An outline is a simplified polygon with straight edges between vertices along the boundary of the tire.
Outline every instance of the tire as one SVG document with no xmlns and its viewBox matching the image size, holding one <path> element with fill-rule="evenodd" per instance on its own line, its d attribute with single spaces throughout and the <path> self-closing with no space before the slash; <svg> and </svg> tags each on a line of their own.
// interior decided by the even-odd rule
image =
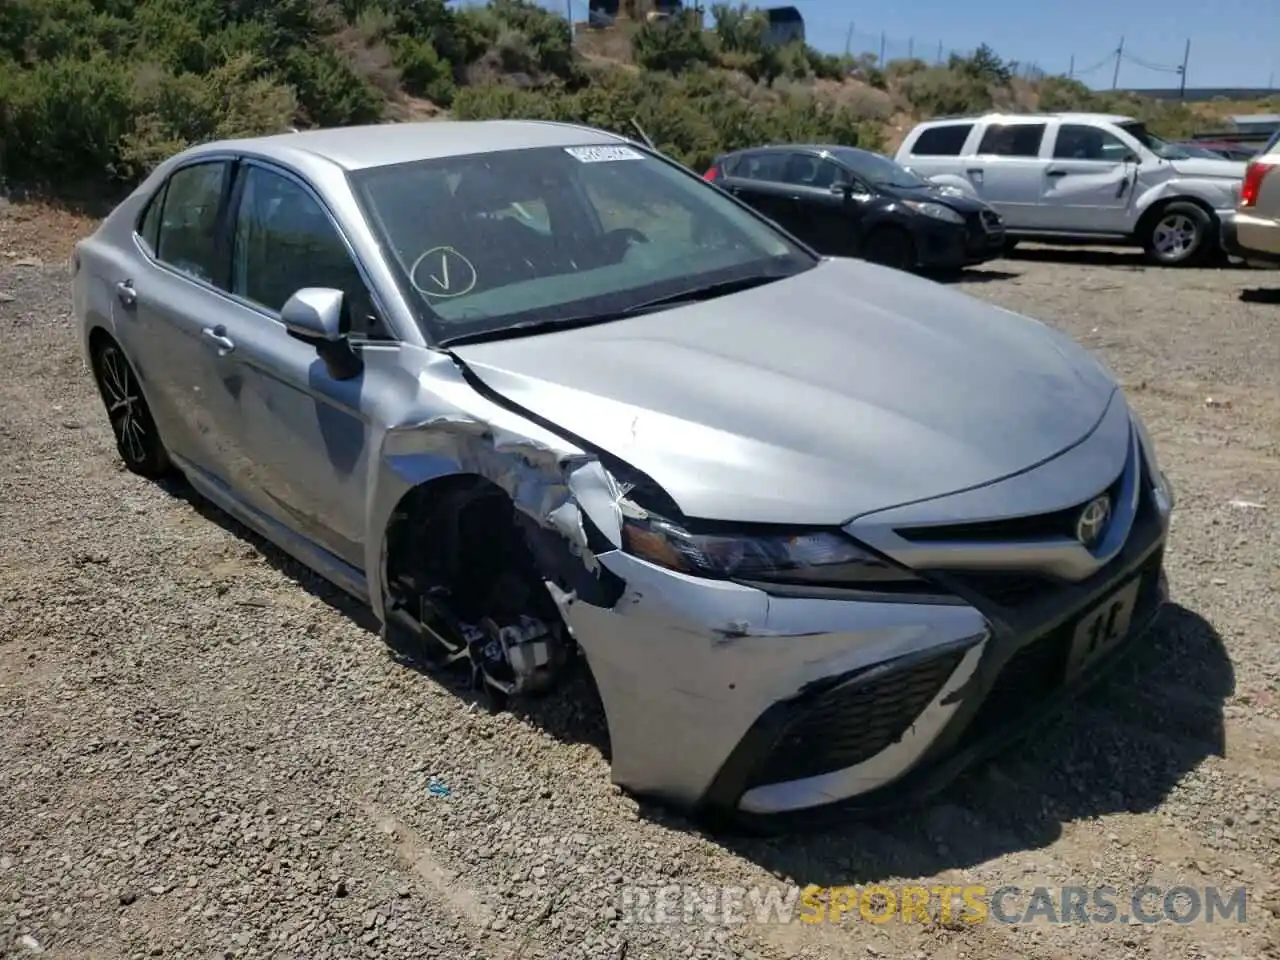
<svg viewBox="0 0 1280 960">
<path fill-rule="evenodd" d="M 116 442 L 117 450 L 126 468 L 137 475 L 154 480 L 168 476 L 173 468 L 141 389 L 138 377 L 119 345 L 106 339 L 93 351 L 91 364 L 97 384 Z"/>
<path fill-rule="evenodd" d="M 1204 262 L 1213 254 L 1215 219 L 1198 205 L 1188 201 L 1176 201 L 1166 205 L 1153 215 L 1143 238 L 1143 243 L 1147 258 L 1154 264 L 1165 266 L 1186 266 Z"/>
<path fill-rule="evenodd" d="M 882 227 L 875 230 L 867 237 L 862 246 L 862 257 L 867 261 L 900 270 L 911 271 L 917 267 L 918 262 L 914 241 L 906 231 L 893 227 Z"/>
<path fill-rule="evenodd" d="M 1017 248 L 1020 241 L 1016 239 L 1005 240 L 1002 251 L 1003 254 L 1008 254 Z"/>
</svg>

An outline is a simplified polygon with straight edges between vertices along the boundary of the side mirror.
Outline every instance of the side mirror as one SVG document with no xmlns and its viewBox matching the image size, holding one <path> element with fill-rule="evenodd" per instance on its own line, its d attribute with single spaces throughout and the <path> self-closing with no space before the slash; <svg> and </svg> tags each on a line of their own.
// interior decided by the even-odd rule
<svg viewBox="0 0 1280 960">
<path fill-rule="evenodd" d="M 840 181 L 836 181 L 831 184 L 829 189 L 832 194 L 837 196 L 848 197 L 852 191 L 852 185 L 846 182 Z"/>
<path fill-rule="evenodd" d="M 342 291 L 330 288 L 303 288 L 294 293 L 281 308 L 281 319 L 289 336 L 312 346 L 334 380 L 349 380 L 359 375 L 362 369 L 362 360 L 341 330 L 344 295 Z"/>
<path fill-rule="evenodd" d="M 336 343 L 342 339 L 341 322 L 344 295 L 341 290 L 315 287 L 298 289 L 286 302 L 281 309 L 281 319 L 289 335 L 304 342 L 317 346 L 323 343 Z"/>
</svg>

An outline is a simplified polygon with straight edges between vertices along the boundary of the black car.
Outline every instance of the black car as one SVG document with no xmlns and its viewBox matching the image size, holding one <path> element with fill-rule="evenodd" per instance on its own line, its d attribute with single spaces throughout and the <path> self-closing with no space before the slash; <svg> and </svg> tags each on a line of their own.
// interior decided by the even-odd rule
<svg viewBox="0 0 1280 960">
<path fill-rule="evenodd" d="M 956 194 L 923 179 L 889 158 L 863 150 L 842 146 L 792 145 L 744 149 L 719 156 L 703 176 L 748 204 L 823 255 L 853 256 L 905 270 L 953 270 L 990 260 L 1002 254 L 1006 241 L 1003 219 L 985 203 Z"/>
</svg>

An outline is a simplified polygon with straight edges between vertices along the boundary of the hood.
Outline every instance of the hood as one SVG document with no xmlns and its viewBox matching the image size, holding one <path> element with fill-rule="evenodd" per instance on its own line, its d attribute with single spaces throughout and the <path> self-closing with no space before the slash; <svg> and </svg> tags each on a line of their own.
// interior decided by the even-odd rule
<svg viewBox="0 0 1280 960">
<path fill-rule="evenodd" d="M 1242 180 L 1247 166 L 1245 162 L 1225 159 L 1195 158 L 1197 157 L 1169 161 L 1172 167 L 1178 175 L 1198 177 Z"/>
<path fill-rule="evenodd" d="M 1098 363 L 1066 337 L 1035 321 L 968 297 L 940 284 L 860 261 L 834 259 L 787 279 L 729 296 L 597 326 L 454 348 L 453 355 L 491 390 L 578 438 L 635 466 L 663 487 L 687 516 L 713 520 L 835 525 L 865 513 L 984 485 L 1031 467 L 1082 441 L 1102 418 L 1116 386 Z"/>
<path fill-rule="evenodd" d="M 931 183 L 921 187 L 909 188 L 879 187 L 884 194 L 906 200 L 937 202 L 964 214 L 975 213 L 991 207 L 983 201 L 966 195 L 957 188 L 944 186 L 939 184 Z"/>
</svg>

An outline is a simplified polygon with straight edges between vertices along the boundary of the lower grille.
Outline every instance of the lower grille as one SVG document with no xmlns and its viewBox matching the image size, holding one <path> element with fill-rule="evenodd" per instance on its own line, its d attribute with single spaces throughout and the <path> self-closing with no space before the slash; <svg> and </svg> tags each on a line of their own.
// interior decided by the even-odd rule
<svg viewBox="0 0 1280 960">
<path fill-rule="evenodd" d="M 1060 687 L 1064 681 L 1068 655 L 1076 623 L 1074 620 L 1020 648 L 1001 669 L 964 735 L 965 743 L 980 738 L 995 728 L 1015 722 Z M 1157 550 L 1143 565 L 1139 574 L 1142 578 L 1132 620 L 1135 627 L 1145 623 L 1154 611 L 1159 599 L 1159 581 L 1164 550 Z"/>
<path fill-rule="evenodd" d="M 799 713 L 789 722 L 774 749 L 752 776 L 747 787 L 797 780 L 841 770 L 869 759 L 899 740 L 938 693 L 958 665 L 965 653 L 964 649 L 929 659 L 910 667 L 862 682 L 856 679 L 821 694 L 797 707 Z"/>
</svg>

